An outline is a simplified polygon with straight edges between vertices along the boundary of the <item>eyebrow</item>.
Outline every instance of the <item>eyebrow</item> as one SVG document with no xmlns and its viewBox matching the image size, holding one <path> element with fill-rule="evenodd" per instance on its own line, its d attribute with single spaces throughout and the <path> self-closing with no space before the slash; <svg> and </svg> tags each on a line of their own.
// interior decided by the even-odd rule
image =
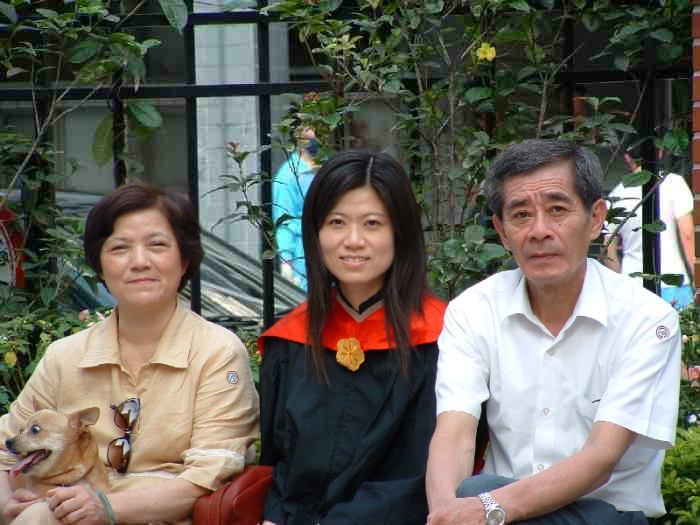
<svg viewBox="0 0 700 525">
<path fill-rule="evenodd" d="M 362 215 L 361 217 L 365 217 L 375 215 L 380 216 L 384 216 L 388 215 L 379 211 L 371 211 Z M 347 217 L 348 215 L 341 212 L 336 212 L 332 211 L 327 215 L 331 216 L 332 215 L 336 216 Z"/>
<path fill-rule="evenodd" d="M 552 190 L 544 193 L 544 200 L 549 203 L 554 202 L 558 202 L 573 203 L 573 199 L 566 193 L 560 191 Z M 507 211 L 511 211 L 516 208 L 528 205 L 531 199 L 529 198 L 522 198 L 518 199 L 515 199 L 507 203 L 506 208 Z"/>
<path fill-rule="evenodd" d="M 128 242 L 134 239 L 131 237 L 118 236 L 116 237 L 108 237 L 105 241 L 109 241 L 113 242 L 115 241 L 124 242 Z M 162 236 L 163 237 L 169 237 L 167 233 L 162 231 L 157 231 L 148 235 L 146 238 L 149 239 Z"/>
</svg>

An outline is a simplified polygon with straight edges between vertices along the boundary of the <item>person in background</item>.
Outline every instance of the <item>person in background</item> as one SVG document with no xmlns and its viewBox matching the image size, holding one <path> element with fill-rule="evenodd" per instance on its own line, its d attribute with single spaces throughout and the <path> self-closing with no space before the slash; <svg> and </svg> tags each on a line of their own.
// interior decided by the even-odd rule
<svg viewBox="0 0 700 525">
<path fill-rule="evenodd" d="M 424 525 L 427 513 L 424 482 L 428 443 L 435 424 L 435 381 L 438 335 L 441 330 L 445 304 L 427 291 L 425 251 L 420 210 L 412 192 L 409 178 L 399 163 L 387 155 L 348 150 L 331 156 L 323 165 L 310 186 L 303 212 L 303 238 L 309 282 L 308 299 L 261 336 L 261 407 L 262 429 L 261 464 L 274 465 L 273 480 L 264 509 L 265 524 L 287 525 L 316 523 Z"/>
<path fill-rule="evenodd" d="M 658 218 L 667 226 L 659 235 L 659 254 L 658 273 L 680 275 L 682 280 L 680 285 L 676 286 L 660 282 L 661 297 L 679 310 L 694 302 L 695 290 L 692 270 L 695 258 L 694 222 L 692 214 L 694 207 L 693 194 L 682 176 L 674 173 L 661 173 L 663 180 L 658 188 Z M 640 186 L 628 187 L 618 184 L 609 195 L 616 201 L 612 205 L 625 208 L 628 218 L 608 244 L 608 265 L 613 269 L 625 275 L 643 272 L 641 206 L 637 206 L 642 197 L 642 190 Z M 627 152 L 623 158 L 632 173 L 641 169 Z M 614 231 L 614 225 L 610 225 L 609 230 Z M 638 277 L 637 281 L 641 284 L 642 280 Z"/>
<path fill-rule="evenodd" d="M 203 256 L 197 216 L 187 197 L 138 182 L 121 186 L 100 200 L 92 209 L 85 225 L 84 248 L 88 263 L 119 304 L 107 318 L 82 331 L 51 344 L 9 412 L 0 418 L 0 447 L 18 433 L 34 410 L 34 400 L 48 408 L 66 412 L 97 406 L 101 416 L 91 430 L 98 444 L 99 457 L 109 468 L 111 493 L 99 494 L 82 485 L 50 489 L 47 500 L 54 517 L 63 523 L 99 525 L 178 521 L 189 516 L 198 497 L 216 489 L 225 480 L 244 469 L 246 452 L 259 435 L 259 405 L 245 347 L 231 331 L 209 322 L 179 304 L 177 294 L 197 270 Z M 37 496 L 23 489 L 11 490 L 8 473 L 17 459 L 4 450 L 0 458 L 0 508 L 5 524 L 38 500 Z"/>
<path fill-rule="evenodd" d="M 314 159 L 319 149 L 319 143 L 312 128 L 303 126 L 297 118 L 297 124 L 294 128 L 293 133 L 296 145 L 295 149 L 277 171 L 273 179 L 272 190 L 273 196 L 272 217 L 276 226 L 275 234 L 280 271 L 283 276 L 304 290 L 308 289 L 302 239 L 301 216 L 305 197 L 317 168 Z"/>
<path fill-rule="evenodd" d="M 483 187 L 497 233 L 518 264 L 518 269 L 500 272 L 469 288 L 449 304 L 439 342 L 437 389 L 438 420 L 430 448 L 426 485 L 430 507 L 428 525 L 500 525 L 513 522 L 544 525 L 639 524 L 665 513 L 660 487 L 660 473 L 665 450 L 674 444 L 679 400 L 681 337 L 677 312 L 653 293 L 587 257 L 590 242 L 598 237 L 606 215 L 601 164 L 591 151 L 567 140 L 528 140 L 505 149 L 493 162 Z M 490 439 L 483 475 L 471 476 L 476 430 L 484 401 Z"/>
</svg>

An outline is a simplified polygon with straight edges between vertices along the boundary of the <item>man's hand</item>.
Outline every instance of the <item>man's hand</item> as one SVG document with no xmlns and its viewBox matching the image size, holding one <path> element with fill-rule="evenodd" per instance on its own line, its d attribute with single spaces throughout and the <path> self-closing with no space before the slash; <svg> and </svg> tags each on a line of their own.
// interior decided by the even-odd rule
<svg viewBox="0 0 700 525">
<path fill-rule="evenodd" d="M 11 497 L 6 501 L 2 507 L 2 522 L 7 524 L 13 521 L 25 509 L 38 501 L 37 495 L 25 489 L 18 489 L 13 492 Z"/>
<path fill-rule="evenodd" d="M 102 502 L 97 494 L 85 487 L 79 486 L 72 486 L 70 487 L 61 487 L 52 489 L 47 492 L 47 500 L 49 507 L 57 519 L 63 524 L 79 523 L 82 525 L 106 525 L 110 523 L 109 516 Z"/>
<path fill-rule="evenodd" d="M 455 498 L 445 503 L 428 515 L 427 525 L 485 525 L 485 510 L 479 498 L 474 497 L 464 498 Z"/>
</svg>

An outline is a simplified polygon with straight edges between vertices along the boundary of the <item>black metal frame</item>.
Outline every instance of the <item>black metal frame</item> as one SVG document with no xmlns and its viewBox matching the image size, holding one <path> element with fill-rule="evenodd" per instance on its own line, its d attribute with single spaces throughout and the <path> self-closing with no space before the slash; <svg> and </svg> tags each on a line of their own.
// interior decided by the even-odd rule
<svg viewBox="0 0 700 525">
<path fill-rule="evenodd" d="M 197 155 L 197 123 L 196 104 L 198 98 L 255 96 L 259 98 L 258 111 L 261 144 L 267 144 L 272 127 L 270 97 L 274 95 L 326 90 L 329 86 L 323 81 L 270 82 L 269 24 L 278 21 L 274 16 L 266 16 L 253 11 L 190 14 L 184 34 L 186 69 L 186 84 L 141 86 L 137 91 L 128 86 L 120 88 L 120 98 L 185 98 L 188 150 L 188 176 L 189 192 L 193 203 L 198 209 L 199 193 Z M 258 38 L 259 82 L 253 83 L 218 85 L 195 85 L 195 68 L 194 31 L 198 25 L 257 24 Z M 649 77 L 653 81 L 665 78 L 692 78 L 692 68 L 679 68 L 655 69 L 653 53 L 647 52 L 644 67 L 629 72 L 611 71 L 576 72 L 571 65 L 558 75 L 558 80 L 564 87 L 569 111 L 573 113 L 572 105 L 574 89 L 577 84 L 628 81 Z M 267 257 L 263 259 L 264 311 L 264 326 L 270 326 L 274 320 L 273 259 Z M 642 132 L 651 135 L 656 126 L 653 99 L 647 99 L 641 105 L 639 118 L 643 126 Z M 644 231 L 644 272 L 653 272 L 657 235 Z M 4 88 L 0 87 L 0 101 L 32 101 L 32 90 L 25 88 Z M 124 26 L 139 27 L 154 25 L 166 27 L 167 21 L 163 15 L 136 15 Z M 192 280 L 191 306 L 194 311 L 201 311 L 201 283 L 198 274 Z M 658 217 L 653 202 L 645 203 L 643 209 L 643 222 L 652 222 Z M 651 167 L 655 164 L 653 146 L 647 141 L 642 150 L 644 162 Z M 564 41 L 564 50 L 574 48 L 574 23 L 568 25 Z M 83 99 L 91 90 L 87 88 L 75 88 L 66 96 L 66 100 Z M 261 153 L 261 171 L 271 171 L 271 151 Z M 94 93 L 93 99 L 111 99 L 113 89 L 105 88 Z M 271 182 L 266 182 L 262 187 L 263 202 L 271 203 Z M 34 92 L 40 97 L 51 92 L 47 89 L 39 89 Z M 269 252 L 269 242 L 263 237 L 263 253 Z M 258 9 L 267 6 L 267 0 L 258 0 Z M 647 89 L 647 97 L 653 97 L 653 89 Z M 187 0 L 191 12 L 194 0 Z M 0 27 L 0 36 L 7 31 Z"/>
</svg>

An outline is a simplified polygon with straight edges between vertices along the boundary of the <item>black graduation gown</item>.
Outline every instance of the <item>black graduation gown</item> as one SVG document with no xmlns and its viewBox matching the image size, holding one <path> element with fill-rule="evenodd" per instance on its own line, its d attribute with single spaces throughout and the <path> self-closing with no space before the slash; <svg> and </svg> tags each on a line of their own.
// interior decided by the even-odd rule
<svg viewBox="0 0 700 525">
<path fill-rule="evenodd" d="M 274 465 L 273 482 L 266 501 L 264 517 L 278 524 L 424 524 L 428 512 L 424 484 L 428 447 L 435 425 L 435 381 L 437 361 L 437 335 L 441 329 L 444 304 L 433 299 L 426 317 L 432 332 L 424 337 L 433 341 L 417 345 L 412 353 L 408 381 L 403 378 L 391 349 L 365 352 L 365 361 L 355 373 L 336 363 L 334 350 L 326 351 L 327 385 L 315 378 L 310 359 L 303 343 L 269 336 L 265 340 L 260 384 L 261 388 L 262 464 Z M 364 322 L 358 322 L 356 328 L 361 334 Z"/>
</svg>

